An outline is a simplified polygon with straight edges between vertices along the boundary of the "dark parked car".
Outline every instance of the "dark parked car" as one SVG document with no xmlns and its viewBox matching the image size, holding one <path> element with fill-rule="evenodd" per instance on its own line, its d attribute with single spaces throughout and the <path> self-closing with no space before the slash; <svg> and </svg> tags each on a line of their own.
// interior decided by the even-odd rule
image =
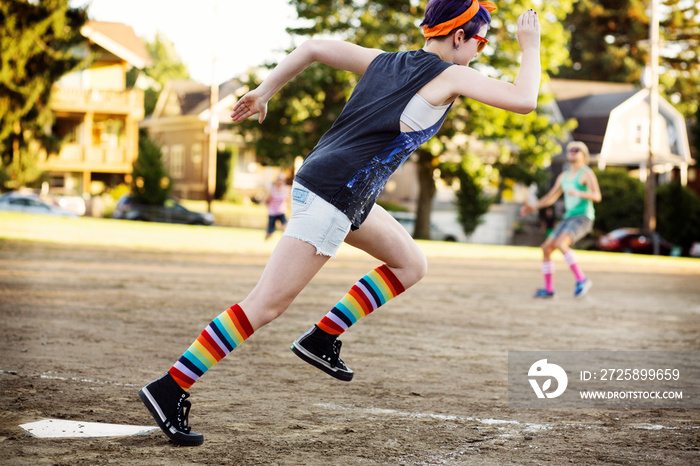
<svg viewBox="0 0 700 466">
<path fill-rule="evenodd" d="M 132 196 L 126 195 L 121 197 L 117 203 L 112 218 L 120 219 L 159 222 L 189 224 L 192 225 L 212 225 L 215 221 L 212 213 L 203 213 L 191 211 L 180 204 L 173 198 L 169 198 L 162 207 L 137 204 Z"/>
<path fill-rule="evenodd" d="M 620 228 L 612 231 L 600 237 L 597 243 L 598 248 L 602 251 L 631 253 L 642 254 L 654 254 L 654 241 L 653 234 L 636 228 Z M 659 254 L 664 255 L 679 255 L 680 249 L 656 234 L 659 244 Z"/>
</svg>

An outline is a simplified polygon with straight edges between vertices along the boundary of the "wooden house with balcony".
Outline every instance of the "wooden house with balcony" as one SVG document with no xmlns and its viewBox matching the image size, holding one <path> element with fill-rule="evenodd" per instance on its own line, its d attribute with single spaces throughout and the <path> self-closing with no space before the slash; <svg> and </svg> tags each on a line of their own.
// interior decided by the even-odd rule
<svg viewBox="0 0 700 466">
<path fill-rule="evenodd" d="M 131 27 L 120 23 L 90 21 L 80 30 L 86 41 L 78 52 L 90 58 L 88 67 L 63 76 L 54 86 L 50 105 L 55 114 L 53 133 L 62 143 L 59 153 L 49 153 L 42 162 L 42 168 L 51 174 L 51 190 L 77 194 L 88 194 L 91 190 L 91 184 L 95 182 L 111 185 L 123 182 L 125 177 L 132 172 L 132 165 L 138 154 L 138 124 L 144 117 L 143 91 L 126 87 L 126 74 L 133 66 L 141 70 L 150 63 L 150 56 L 143 43 L 136 35 Z"/>
</svg>

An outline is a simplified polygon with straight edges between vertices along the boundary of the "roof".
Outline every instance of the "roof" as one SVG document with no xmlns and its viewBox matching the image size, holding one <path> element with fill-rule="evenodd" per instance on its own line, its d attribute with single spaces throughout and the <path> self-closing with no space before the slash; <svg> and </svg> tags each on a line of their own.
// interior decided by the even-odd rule
<svg viewBox="0 0 700 466">
<path fill-rule="evenodd" d="M 548 85 L 555 97 L 559 111 L 564 120 L 575 118 L 579 125 L 573 130 L 571 135 L 572 139 L 585 142 L 592 154 L 599 153 L 602 147 L 603 139 L 611 111 L 633 96 L 637 91 L 632 84 L 560 79 L 551 79 Z M 564 159 L 566 155 L 562 153 L 555 158 Z"/>
<path fill-rule="evenodd" d="M 593 95 L 589 95 L 584 97 L 558 101 L 559 107 L 562 113 L 565 118 L 591 118 L 608 116 L 611 111 L 634 95 L 638 91 L 630 91 Z"/>
<path fill-rule="evenodd" d="M 630 91 L 634 91 L 636 88 L 633 84 L 625 83 L 590 81 L 567 79 L 550 79 L 549 83 L 549 87 L 557 100 L 566 100 L 578 98 L 591 95 L 606 94 Z"/>
<path fill-rule="evenodd" d="M 168 83 L 170 86 L 170 94 L 177 96 L 179 104 L 179 110 L 181 115 L 198 114 L 192 110 L 205 104 L 208 109 L 210 87 L 198 82 L 190 80 L 173 80 Z"/>
<path fill-rule="evenodd" d="M 151 118 L 157 118 L 177 116 L 202 116 L 209 111 L 211 88 L 204 84 L 190 80 L 172 80 L 167 83 L 165 88 L 158 99 L 158 103 L 154 112 Z M 242 87 L 241 82 L 234 78 L 227 81 L 219 85 L 219 102 L 220 104 Z"/>
<path fill-rule="evenodd" d="M 242 85 L 237 79 L 232 79 L 219 85 L 219 101 L 237 91 Z M 198 105 L 191 110 L 191 114 L 200 114 L 205 111 L 209 109 L 210 103 L 210 89 L 208 85 L 205 94 L 205 99 L 201 101 Z"/>
<path fill-rule="evenodd" d="M 142 41 L 135 33 L 132 27 L 122 23 L 94 21 L 88 21 L 81 29 L 81 34 L 91 41 L 107 50 L 137 68 L 141 69 L 147 66 L 151 63 L 151 58 Z"/>
</svg>

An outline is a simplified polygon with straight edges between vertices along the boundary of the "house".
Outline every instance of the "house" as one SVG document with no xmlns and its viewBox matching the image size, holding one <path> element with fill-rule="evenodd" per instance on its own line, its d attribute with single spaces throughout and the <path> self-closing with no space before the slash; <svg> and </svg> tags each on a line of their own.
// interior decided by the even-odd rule
<svg viewBox="0 0 700 466">
<path fill-rule="evenodd" d="M 209 159 L 211 90 L 209 86 L 190 80 L 173 80 L 167 83 L 160 95 L 153 114 L 141 122 L 140 126 L 148 131 L 149 135 L 161 148 L 166 166 L 172 181 L 172 191 L 175 196 L 190 199 L 203 200 L 207 199 L 209 169 Z M 265 185 L 271 183 L 275 176 L 274 170 L 268 167 L 262 167 L 256 161 L 254 150 L 247 146 L 242 136 L 229 123 L 231 110 L 237 99 L 247 90 L 236 78 L 218 85 L 218 101 L 214 105 L 217 150 L 231 150 L 233 159 L 231 165 L 232 169 L 233 186 L 237 191 L 250 196 L 265 189 Z"/>
<path fill-rule="evenodd" d="M 51 191 L 62 191 L 67 194 L 88 194 L 100 186 L 118 184 L 132 171 L 132 165 L 138 154 L 138 122 L 144 118 L 143 92 L 136 89 L 127 89 L 126 74 L 131 67 L 142 69 L 150 63 L 150 55 L 131 27 L 120 23 L 88 21 L 81 30 L 81 34 L 87 39 L 78 53 L 91 58 L 87 67 L 65 75 L 53 86 L 50 107 L 56 116 L 52 132 L 62 143 L 59 153 L 48 153 L 40 163 L 41 168 L 50 174 Z"/>
<path fill-rule="evenodd" d="M 649 154 L 649 135 L 650 109 L 648 89 L 635 89 L 631 84 L 593 82 L 587 81 L 552 79 L 549 85 L 556 99 L 556 110 L 564 121 L 575 117 L 579 126 L 572 131 L 571 139 L 585 142 L 589 148 L 592 162 L 602 169 L 608 166 L 626 166 L 643 181 L 646 179 Z M 659 117 L 655 124 L 655 172 L 659 177 L 659 182 L 670 181 L 675 170 L 683 185 L 688 182 L 689 166 L 693 163 L 687 136 L 687 130 L 684 118 L 670 103 L 659 96 Z M 554 158 L 553 165 L 559 167 L 567 160 L 563 153 Z M 695 178 L 695 168 L 691 168 L 691 177 Z"/>
</svg>

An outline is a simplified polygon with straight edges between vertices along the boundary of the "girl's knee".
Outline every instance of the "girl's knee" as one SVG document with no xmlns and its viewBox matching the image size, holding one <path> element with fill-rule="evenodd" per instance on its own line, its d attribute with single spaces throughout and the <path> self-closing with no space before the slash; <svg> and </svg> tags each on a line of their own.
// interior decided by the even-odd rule
<svg viewBox="0 0 700 466">
<path fill-rule="evenodd" d="M 250 297 L 242 301 L 240 304 L 252 325 L 255 330 L 271 322 L 279 317 L 284 313 L 291 303 L 292 302 L 283 302 L 280 300 L 275 300 L 275 301 L 250 299 Z"/>
<path fill-rule="evenodd" d="M 428 267 L 427 259 L 424 253 L 419 249 L 413 252 L 407 262 L 405 267 L 400 268 L 400 277 L 398 277 L 406 289 L 422 280 L 427 273 Z"/>
<path fill-rule="evenodd" d="M 566 252 L 569 248 L 569 246 L 570 242 L 566 239 L 558 239 L 555 244 L 555 248 L 559 250 L 563 253 L 567 253 Z"/>
</svg>

